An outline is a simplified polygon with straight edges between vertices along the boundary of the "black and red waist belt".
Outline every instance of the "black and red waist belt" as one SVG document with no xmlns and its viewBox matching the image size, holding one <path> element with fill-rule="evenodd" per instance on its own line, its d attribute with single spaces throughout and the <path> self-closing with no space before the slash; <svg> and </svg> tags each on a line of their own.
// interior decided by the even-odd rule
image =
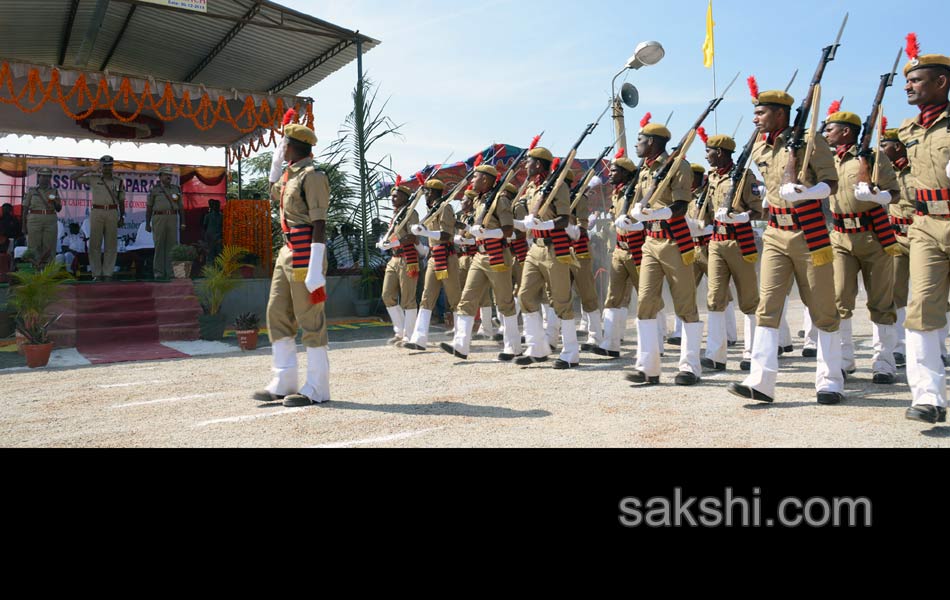
<svg viewBox="0 0 950 600">
<path fill-rule="evenodd" d="M 432 257 L 434 262 L 436 278 L 441 281 L 448 277 L 448 269 L 449 257 L 456 254 L 454 245 L 449 243 L 432 244 Z"/>
<path fill-rule="evenodd" d="M 712 235 L 712 242 L 720 242 L 735 241 L 739 244 L 740 250 L 743 256 L 752 256 L 758 252 L 755 242 L 755 237 L 753 229 L 750 223 L 727 224 L 716 221 L 714 225 L 714 231 Z"/>
<path fill-rule="evenodd" d="M 694 245 L 701 248 L 709 245 L 712 240 L 712 235 L 708 236 L 705 236 L 697 238 L 693 238 Z"/>
<path fill-rule="evenodd" d="M 654 239 L 666 239 L 674 241 L 677 245 L 681 254 L 685 257 L 690 255 L 695 249 L 696 245 L 692 236 L 687 222 L 684 215 L 664 221 L 652 221 L 647 224 L 646 233 L 647 236 Z"/>
<path fill-rule="evenodd" d="M 282 222 L 282 228 L 286 244 L 292 251 L 291 263 L 293 280 L 298 283 L 305 282 L 310 264 L 313 227 L 307 226 L 291 227 Z M 319 288 L 310 294 L 310 303 L 316 305 L 326 301 L 326 288 Z"/>
<path fill-rule="evenodd" d="M 529 248 L 528 247 L 528 243 L 526 239 L 516 239 L 509 242 L 515 256 L 519 263 L 523 263 L 526 261 Z"/>
<path fill-rule="evenodd" d="M 52 210 L 38 210 L 30 209 L 28 214 L 50 215 L 56 215 L 58 211 Z"/>
<path fill-rule="evenodd" d="M 477 252 L 488 257 L 491 270 L 500 272 L 508 269 L 505 258 L 505 250 L 508 245 L 507 240 L 503 239 L 483 239 L 477 245 Z"/>
<path fill-rule="evenodd" d="M 801 203 L 791 208 L 781 208 L 769 206 L 769 227 L 785 231 L 803 231 L 808 250 L 813 254 L 824 252 L 816 263 L 816 267 L 830 263 L 834 256 L 830 252 L 831 244 L 830 237 L 826 224 L 821 202 L 816 200 Z"/>
<path fill-rule="evenodd" d="M 634 231 L 622 233 L 618 233 L 617 238 L 617 247 L 631 254 L 635 264 L 638 268 L 641 265 L 643 256 L 643 245 L 646 235 L 644 230 Z"/>
<path fill-rule="evenodd" d="M 945 218 L 950 218 L 950 189 L 937 189 L 935 190 L 917 189 L 916 206 L 918 216 L 927 216 Z"/>
<path fill-rule="evenodd" d="M 842 214 L 832 213 L 835 231 L 842 234 L 854 234 L 868 232 L 874 232 L 883 248 L 887 248 L 897 243 L 895 232 L 883 207 L 877 206 L 871 210 L 861 213 L 848 213 Z"/>
<path fill-rule="evenodd" d="M 913 224 L 914 220 L 911 218 L 901 218 L 892 216 L 888 218 L 895 233 L 898 237 L 905 237 L 908 235 L 909 227 Z"/>
<path fill-rule="evenodd" d="M 553 247 L 556 259 L 562 259 L 562 262 L 570 262 L 571 258 L 572 242 L 565 229 L 561 228 L 547 231 L 532 230 L 532 234 L 536 245 L 549 247 Z"/>
<path fill-rule="evenodd" d="M 590 239 L 586 230 L 581 229 L 579 239 L 571 242 L 576 256 L 580 259 L 587 259 L 591 258 L 590 247 Z"/>
</svg>

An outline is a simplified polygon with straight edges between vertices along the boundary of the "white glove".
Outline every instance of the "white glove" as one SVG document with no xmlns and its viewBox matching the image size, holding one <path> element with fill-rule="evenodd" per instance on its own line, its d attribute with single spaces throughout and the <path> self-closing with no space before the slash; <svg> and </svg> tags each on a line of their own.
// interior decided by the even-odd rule
<svg viewBox="0 0 950 600">
<path fill-rule="evenodd" d="M 669 220 L 672 216 L 672 210 L 669 208 L 651 209 L 643 209 L 639 204 L 635 207 L 633 215 L 637 220 L 642 222 L 649 221 L 662 221 Z M 645 213 L 644 210 L 649 210 L 649 213 Z"/>
<path fill-rule="evenodd" d="M 732 219 L 727 212 L 729 212 L 727 208 L 724 207 L 717 210 L 715 214 L 715 220 L 721 223 L 728 224 L 732 224 Z"/>
<path fill-rule="evenodd" d="M 526 221 L 518 220 L 514 220 L 513 223 L 513 227 L 517 230 L 522 232 L 526 232 L 528 228 L 526 227 L 525 222 Z"/>
<path fill-rule="evenodd" d="M 480 234 L 475 237 L 482 239 L 503 239 L 504 234 L 502 229 L 486 229 L 479 226 Z"/>
<path fill-rule="evenodd" d="M 310 293 L 326 286 L 326 279 L 323 270 L 323 265 L 326 249 L 326 245 L 321 243 L 311 243 L 311 255 L 308 267 L 308 270 L 305 282 L 306 287 Z"/>
<path fill-rule="evenodd" d="M 950 163 L 949 161 L 946 167 L 946 173 L 948 178 L 950 178 Z"/>
<path fill-rule="evenodd" d="M 555 229 L 554 221 L 540 221 L 535 215 L 530 215 L 523 221 L 528 230 L 547 231 Z"/>
<path fill-rule="evenodd" d="M 830 196 L 831 190 L 827 183 L 821 182 L 810 188 L 803 188 L 797 185 L 791 183 L 785 184 L 780 188 L 780 196 L 785 202 L 795 203 L 814 200 L 821 200 Z"/>
<path fill-rule="evenodd" d="M 426 229 L 423 225 L 419 224 L 415 224 L 410 227 L 410 230 L 413 235 L 420 236 L 426 236 Z"/>
<path fill-rule="evenodd" d="M 627 217 L 625 216 L 620 218 L 616 221 L 615 226 L 618 231 L 627 233 L 628 232 L 640 231 L 644 230 L 644 225 L 639 222 L 632 221 Z"/>
<path fill-rule="evenodd" d="M 855 198 L 860 201 L 864 201 L 876 203 L 883 207 L 887 207 L 891 203 L 892 199 L 891 194 L 886 190 L 881 190 L 877 193 L 874 193 L 870 188 L 869 184 L 865 182 L 860 182 L 855 185 Z"/>
<path fill-rule="evenodd" d="M 712 225 L 707 225 L 702 231 L 702 235 L 698 237 L 705 237 L 712 236 L 714 232 L 714 226 Z"/>
<path fill-rule="evenodd" d="M 381 250 L 389 250 L 393 247 L 390 243 L 385 240 L 381 240 L 377 242 L 376 247 Z"/>
<path fill-rule="evenodd" d="M 751 222 L 751 218 L 750 213 L 746 212 L 742 213 L 733 214 L 730 219 L 732 224 L 745 224 Z"/>
<path fill-rule="evenodd" d="M 571 240 L 575 241 L 579 240 L 581 236 L 580 227 L 577 225 L 570 225 L 566 228 L 566 232 Z"/>
<path fill-rule="evenodd" d="M 703 229 L 698 221 L 692 218 L 688 217 L 686 219 L 690 232 L 691 237 L 696 238 L 705 237 Z"/>
<path fill-rule="evenodd" d="M 468 246 L 476 244 L 473 239 L 469 238 L 462 237 L 461 235 L 456 235 L 454 239 L 455 244 L 461 246 Z"/>
<path fill-rule="evenodd" d="M 415 235 L 421 237 L 426 237 L 432 240 L 436 241 L 440 241 L 442 236 L 442 232 L 429 230 L 421 225 L 413 225 L 411 228 L 411 232 Z"/>
</svg>

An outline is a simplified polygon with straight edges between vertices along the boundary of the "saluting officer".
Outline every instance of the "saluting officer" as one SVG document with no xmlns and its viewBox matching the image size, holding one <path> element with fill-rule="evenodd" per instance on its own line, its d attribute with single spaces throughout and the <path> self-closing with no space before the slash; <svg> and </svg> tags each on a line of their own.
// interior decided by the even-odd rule
<svg viewBox="0 0 950 600">
<path fill-rule="evenodd" d="M 100 171 L 93 175 L 89 169 L 71 177 L 75 182 L 90 186 L 92 197 L 90 213 L 89 259 L 94 281 L 111 281 L 114 273 L 118 246 L 118 228 L 124 226 L 125 208 L 125 191 L 121 180 L 113 176 L 114 158 L 107 155 L 100 158 Z M 106 250 L 103 256 L 103 243 Z"/>
<path fill-rule="evenodd" d="M 170 249 L 177 243 L 179 230 L 185 230 L 182 191 L 178 185 L 172 184 L 173 168 L 166 166 L 159 169 L 159 182 L 151 188 L 147 201 L 145 230 L 152 233 L 155 247 L 153 264 L 154 278 L 162 280 L 169 279 L 172 274 Z"/>
<path fill-rule="evenodd" d="M 907 331 L 907 373 L 913 396 L 913 406 L 905 413 L 908 419 L 932 424 L 946 421 L 947 399 L 945 367 L 941 358 L 942 331 L 947 322 L 946 305 L 950 289 L 950 107 L 950 57 L 934 54 L 917 56 L 915 51 L 904 71 L 909 104 L 919 107 L 920 115 L 903 123 L 899 133 L 901 143 L 906 147 L 913 181 L 916 185 L 917 215 L 909 230 L 910 246 L 910 278 L 912 291 L 905 324 Z"/>
<path fill-rule="evenodd" d="M 51 186 L 52 169 L 44 167 L 37 171 L 37 185 L 29 189 L 24 196 L 22 205 L 25 218 L 28 238 L 28 247 L 33 253 L 41 268 L 55 258 L 58 229 L 57 213 L 62 209 L 62 201 L 57 190 Z"/>
<path fill-rule="evenodd" d="M 310 154 L 318 139 L 313 131 L 303 125 L 289 124 L 283 129 L 288 144 L 284 155 L 288 164 L 280 181 L 272 186 L 271 198 L 279 203 L 281 222 L 285 243 L 278 255 L 273 274 L 267 312 L 267 324 L 272 344 L 274 378 L 265 390 L 254 395 L 255 400 L 265 402 L 283 400 L 284 406 L 297 407 L 330 401 L 327 321 L 325 313 L 326 259 L 325 229 L 330 200 L 329 179 L 325 173 L 316 169 Z M 303 330 L 302 342 L 307 352 L 307 373 L 304 387 L 298 387 L 296 336 L 299 328 Z"/>
</svg>

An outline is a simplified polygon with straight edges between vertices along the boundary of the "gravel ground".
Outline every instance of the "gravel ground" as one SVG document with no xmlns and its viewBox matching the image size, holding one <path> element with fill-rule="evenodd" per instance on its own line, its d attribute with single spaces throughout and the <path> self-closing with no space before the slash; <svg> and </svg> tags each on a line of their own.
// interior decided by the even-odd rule
<svg viewBox="0 0 950 600">
<path fill-rule="evenodd" d="M 680 388 L 671 385 L 678 352 L 668 347 L 662 387 L 634 390 L 621 377 L 632 365 L 632 329 L 622 362 L 605 362 L 584 356 L 584 369 L 560 373 L 542 365 L 524 369 L 494 362 L 497 344 L 476 341 L 471 361 L 462 363 L 435 349 L 423 356 L 384 346 L 377 340 L 336 344 L 331 353 L 333 403 L 302 409 L 286 409 L 279 405 L 259 406 L 248 397 L 269 379 L 269 351 L 169 361 L 30 371 L 10 371 L 0 374 L 0 445 L 10 447 L 369 447 L 950 447 L 950 428 L 928 426 L 903 420 L 910 396 L 902 375 L 898 386 L 876 386 L 870 383 L 870 336 L 858 336 L 860 372 L 847 383 L 847 403 L 833 408 L 816 405 L 813 386 L 814 362 L 801 358 L 798 338 L 794 358 L 783 359 L 777 402 L 773 406 L 752 405 L 725 392 L 726 385 L 743 377 L 735 371 L 707 376 L 700 387 Z M 794 302 L 790 311 L 793 335 L 800 321 L 800 304 Z M 865 316 L 858 316 L 855 330 L 870 333 Z M 733 348 L 730 366 L 735 368 L 742 354 Z M 433 344 L 445 338 L 436 333 Z"/>
</svg>

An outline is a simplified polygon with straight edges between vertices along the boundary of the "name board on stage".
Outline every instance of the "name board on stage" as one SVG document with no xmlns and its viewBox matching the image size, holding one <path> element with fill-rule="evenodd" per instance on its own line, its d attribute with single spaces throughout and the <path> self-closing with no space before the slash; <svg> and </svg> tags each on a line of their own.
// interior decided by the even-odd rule
<svg viewBox="0 0 950 600">
<path fill-rule="evenodd" d="M 206 13 L 208 1 L 206 0 L 140 0 L 143 2 L 169 7 L 195 11 L 198 12 Z"/>
</svg>

